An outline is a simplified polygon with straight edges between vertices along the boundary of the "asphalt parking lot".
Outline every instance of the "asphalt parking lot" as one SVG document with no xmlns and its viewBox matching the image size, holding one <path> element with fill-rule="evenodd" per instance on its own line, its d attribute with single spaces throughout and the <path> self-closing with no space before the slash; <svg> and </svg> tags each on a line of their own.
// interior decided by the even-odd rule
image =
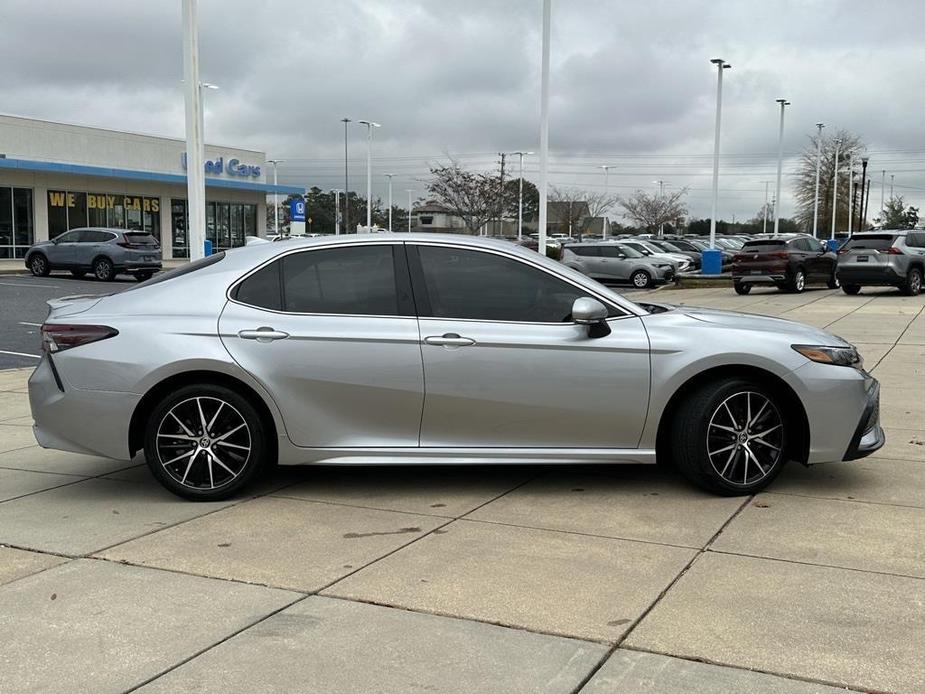
<svg viewBox="0 0 925 694">
<path fill-rule="evenodd" d="M 925 388 L 925 296 L 905 297 L 892 290 L 866 290 L 856 297 L 818 288 L 797 296 L 761 288 L 741 297 L 726 289 L 663 290 L 644 295 L 656 300 L 776 315 L 823 327 L 856 343 L 882 387 L 881 416 L 889 441 L 875 456 L 850 463 L 787 468 L 765 494 L 747 498 L 720 498 L 698 491 L 653 466 L 575 467 L 352 468 L 314 467 L 280 469 L 245 497 L 208 505 L 180 501 L 162 490 L 142 466 L 40 449 L 32 438 L 26 388 L 29 367 L 0 372 L 0 691 L 93 691 L 530 692 L 925 692 L 925 440 L 922 397 Z M 113 288 L 112 284 L 0 277 L 4 291 L 55 282 L 55 289 L 33 289 L 37 317 L 16 317 L 16 322 L 41 322 L 45 297 Z M 36 336 L 30 346 L 5 332 L 0 350 L 38 352 Z"/>
</svg>

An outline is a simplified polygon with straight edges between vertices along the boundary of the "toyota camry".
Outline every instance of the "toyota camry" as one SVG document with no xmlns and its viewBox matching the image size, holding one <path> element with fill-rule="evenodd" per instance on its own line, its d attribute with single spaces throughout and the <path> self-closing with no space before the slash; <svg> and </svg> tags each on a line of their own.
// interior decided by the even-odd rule
<svg viewBox="0 0 925 694">
<path fill-rule="evenodd" d="M 173 493 L 194 500 L 215 500 L 237 493 L 273 464 L 661 463 L 716 494 L 751 494 L 767 486 L 788 462 L 812 464 L 861 458 L 884 444 L 879 418 L 879 387 L 852 345 L 829 332 L 777 318 L 633 301 L 560 264 L 514 244 L 471 237 L 405 234 L 317 238 L 251 246 L 208 256 L 115 295 L 68 297 L 53 301 L 42 329 L 43 357 L 28 383 L 36 437 L 41 446 L 129 460 L 141 451 L 154 477 Z"/>
</svg>

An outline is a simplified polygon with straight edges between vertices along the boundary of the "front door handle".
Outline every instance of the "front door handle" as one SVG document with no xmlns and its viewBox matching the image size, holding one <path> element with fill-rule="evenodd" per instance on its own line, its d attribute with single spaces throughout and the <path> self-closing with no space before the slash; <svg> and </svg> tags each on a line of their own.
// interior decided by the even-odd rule
<svg viewBox="0 0 925 694">
<path fill-rule="evenodd" d="M 289 337 L 289 333 L 275 330 L 270 327 L 264 326 L 254 330 L 242 330 L 238 332 L 239 338 L 246 339 L 255 340 L 259 342 L 266 343 L 277 340 L 284 339 Z"/>
<path fill-rule="evenodd" d="M 475 340 L 466 337 L 462 337 L 456 333 L 446 333 L 441 336 L 429 336 L 424 338 L 424 343 L 431 345 L 453 346 L 457 347 L 464 346 L 469 346 L 475 344 Z"/>
</svg>

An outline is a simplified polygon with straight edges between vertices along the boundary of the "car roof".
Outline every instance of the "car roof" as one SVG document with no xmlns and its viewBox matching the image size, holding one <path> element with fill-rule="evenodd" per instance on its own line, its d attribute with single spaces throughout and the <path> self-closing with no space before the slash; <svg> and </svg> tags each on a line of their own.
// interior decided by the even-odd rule
<svg viewBox="0 0 925 694">
<path fill-rule="evenodd" d="M 896 229 L 885 229 L 881 230 L 873 230 L 862 232 L 854 232 L 850 238 L 860 237 L 882 235 L 886 234 L 895 235 L 904 235 L 916 230 Z"/>
</svg>

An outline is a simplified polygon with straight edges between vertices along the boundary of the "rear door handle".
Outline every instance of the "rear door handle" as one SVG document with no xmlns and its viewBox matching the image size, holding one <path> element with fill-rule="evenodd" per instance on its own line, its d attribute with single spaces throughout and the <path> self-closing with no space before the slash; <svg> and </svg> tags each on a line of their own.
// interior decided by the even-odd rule
<svg viewBox="0 0 925 694">
<path fill-rule="evenodd" d="M 475 340 L 466 337 L 462 337 L 458 334 L 454 333 L 446 333 L 441 336 L 429 336 L 424 338 L 424 343 L 431 345 L 454 346 L 469 346 L 475 344 Z"/>
<path fill-rule="evenodd" d="M 265 343 L 287 338 L 289 337 L 289 333 L 275 330 L 273 328 L 264 326 L 254 330 L 242 330 L 238 332 L 239 338 L 246 339 L 255 340 L 259 342 Z"/>
</svg>

